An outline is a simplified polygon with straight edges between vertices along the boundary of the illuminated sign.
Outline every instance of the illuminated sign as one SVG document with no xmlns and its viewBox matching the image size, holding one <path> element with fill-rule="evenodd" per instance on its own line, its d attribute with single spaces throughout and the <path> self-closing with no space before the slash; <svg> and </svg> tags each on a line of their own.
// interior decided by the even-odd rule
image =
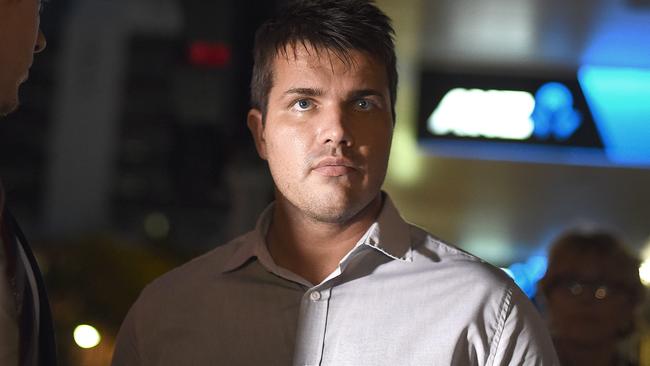
<svg viewBox="0 0 650 366">
<path fill-rule="evenodd" d="M 442 99 L 439 105 L 433 112 L 428 120 L 429 130 L 438 135 L 452 134 L 458 136 L 480 137 L 523 140 L 530 137 L 534 130 L 534 123 L 531 118 L 536 102 L 530 93 L 521 91 L 510 91 L 470 89 L 455 88 L 449 91 Z"/>
<path fill-rule="evenodd" d="M 616 165 L 650 167 L 650 71 L 611 69 L 584 67 L 578 73 L 570 73 L 551 78 L 505 75 L 455 74 L 429 71 L 423 73 L 421 83 L 418 136 L 421 146 L 434 154 L 462 158 L 609 166 Z"/>
<path fill-rule="evenodd" d="M 650 166 L 650 69 L 621 68 L 607 67 L 583 66 L 578 73 L 578 78 L 603 140 L 608 159 L 620 164 L 630 164 L 642 166 Z"/>
<path fill-rule="evenodd" d="M 450 90 L 443 98 L 428 119 L 428 129 L 435 135 L 451 134 L 463 137 L 479 137 L 518 140 L 526 140 L 534 136 L 541 140 L 552 137 L 559 141 L 564 141 L 571 137 L 582 123 L 582 115 L 573 108 L 573 96 L 565 85 L 555 82 L 551 82 L 541 86 L 533 98 L 531 93 L 524 91 L 467 89 L 457 88 Z"/>
<path fill-rule="evenodd" d="M 573 96 L 570 91 L 564 84 L 556 82 L 550 82 L 541 86 L 535 95 L 536 106 L 530 118 L 534 121 L 534 135 L 539 139 L 547 139 L 552 137 L 559 141 L 565 141 L 573 135 L 582 123 L 582 116 L 580 112 L 573 107 Z"/>
</svg>

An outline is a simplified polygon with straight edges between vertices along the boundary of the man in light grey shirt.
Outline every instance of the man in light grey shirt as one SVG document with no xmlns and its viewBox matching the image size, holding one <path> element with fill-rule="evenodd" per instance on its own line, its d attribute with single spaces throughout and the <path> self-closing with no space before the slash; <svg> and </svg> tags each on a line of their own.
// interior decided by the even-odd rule
<svg viewBox="0 0 650 366">
<path fill-rule="evenodd" d="M 558 365 L 555 353 L 538 314 L 518 288 L 503 272 L 405 222 L 382 189 L 392 138 L 397 80 L 396 64 L 390 20 L 368 0 L 313 0 L 292 2 L 256 32 L 251 108 L 247 120 L 261 158 L 267 160 L 275 185 L 275 202 L 262 214 L 254 230 L 166 274 L 148 286 L 131 309 L 120 330 L 112 365 L 536 365 Z"/>
</svg>

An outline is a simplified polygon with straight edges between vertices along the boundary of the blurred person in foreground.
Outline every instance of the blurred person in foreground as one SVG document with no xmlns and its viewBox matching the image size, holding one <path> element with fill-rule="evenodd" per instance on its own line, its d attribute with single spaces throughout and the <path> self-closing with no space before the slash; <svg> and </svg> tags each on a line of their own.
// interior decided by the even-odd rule
<svg viewBox="0 0 650 366">
<path fill-rule="evenodd" d="M 274 17 L 261 26 L 256 34 L 252 83 L 252 106 L 247 119 L 260 157 L 267 161 L 275 186 L 275 201 L 262 214 L 254 230 L 174 270 L 148 285 L 128 313 L 118 336 L 112 365 L 557 365 L 556 357 L 542 320 L 528 299 L 503 272 L 405 222 L 388 195 L 380 190 L 386 173 L 393 132 L 397 77 L 391 20 L 368 0 L 313 0 L 291 2 Z"/>
<path fill-rule="evenodd" d="M 5 207 L 4 192 L 0 183 L 0 366 L 25 365 L 56 365 L 54 338 L 50 310 L 43 282 L 35 259 L 24 237 L 14 219 Z M 15 110 L 19 105 L 18 89 L 27 78 L 35 54 L 43 50 L 46 44 L 45 38 L 39 28 L 41 4 L 40 0 L 0 0 L 0 119 Z"/>
<path fill-rule="evenodd" d="M 601 366 L 635 365 L 620 354 L 617 347 L 621 341 L 635 330 L 635 316 L 638 306 L 643 298 L 644 290 L 638 274 L 639 260 L 628 253 L 619 239 L 607 232 L 571 230 L 558 237 L 551 246 L 547 272 L 537 286 L 544 297 L 551 334 L 562 365 L 567 366 L 586 365 Z"/>
</svg>

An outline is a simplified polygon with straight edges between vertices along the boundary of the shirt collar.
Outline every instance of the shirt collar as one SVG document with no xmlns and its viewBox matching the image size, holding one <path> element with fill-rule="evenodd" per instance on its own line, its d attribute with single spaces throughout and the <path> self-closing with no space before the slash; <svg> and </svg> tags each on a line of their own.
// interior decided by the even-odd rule
<svg viewBox="0 0 650 366">
<path fill-rule="evenodd" d="M 352 250 L 343 258 L 342 263 L 362 246 L 374 249 L 393 259 L 408 262 L 412 262 L 412 255 L 409 224 L 403 220 L 389 196 L 382 192 L 383 200 L 383 206 L 377 219 L 369 228 Z M 268 269 L 273 269 L 284 272 L 282 268 L 276 266 L 266 246 L 266 236 L 271 220 L 274 203 L 271 203 L 262 213 L 258 219 L 255 229 L 242 237 L 238 247 L 223 267 L 222 272 L 229 272 L 240 268 L 252 258 L 256 258 Z"/>
<path fill-rule="evenodd" d="M 394 259 L 408 262 L 412 261 L 412 255 L 410 237 L 410 227 L 408 223 L 403 220 L 394 204 L 388 195 L 383 192 L 383 197 L 384 201 L 382 209 L 376 221 L 370 227 L 364 236 L 362 244 L 377 250 Z"/>
<path fill-rule="evenodd" d="M 230 258 L 223 267 L 222 272 L 227 272 L 232 271 L 244 265 L 250 259 L 255 257 L 264 262 L 268 259 L 272 260 L 266 246 L 266 234 L 271 221 L 274 203 L 270 203 L 264 210 L 259 217 L 254 230 L 241 237 L 239 245 Z"/>
</svg>

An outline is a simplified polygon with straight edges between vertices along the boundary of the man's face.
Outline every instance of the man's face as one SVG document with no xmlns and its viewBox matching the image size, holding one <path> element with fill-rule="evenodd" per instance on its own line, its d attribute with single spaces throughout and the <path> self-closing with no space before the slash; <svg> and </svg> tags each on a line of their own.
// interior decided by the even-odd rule
<svg viewBox="0 0 650 366">
<path fill-rule="evenodd" d="M 12 112 L 18 105 L 18 88 L 27 79 L 29 70 L 33 60 L 33 54 L 45 48 L 45 40 L 39 29 L 40 16 L 39 18 L 40 0 L 0 0 L 0 117 Z"/>
<path fill-rule="evenodd" d="M 344 62 L 336 55 L 326 50 L 317 51 L 310 47 L 297 46 L 296 50 L 288 47 L 287 53 L 276 56 L 273 67 L 273 84 L 268 97 L 268 107 L 264 122 L 260 111 L 254 109 L 249 112 L 248 122 L 261 157 L 267 161 L 276 187 L 276 199 L 279 204 L 287 204 L 313 219 L 324 222 L 339 223 L 346 222 L 370 204 L 378 195 L 385 176 L 392 137 L 393 125 L 387 78 L 384 66 L 365 53 L 351 50 L 351 62 Z"/>
</svg>

